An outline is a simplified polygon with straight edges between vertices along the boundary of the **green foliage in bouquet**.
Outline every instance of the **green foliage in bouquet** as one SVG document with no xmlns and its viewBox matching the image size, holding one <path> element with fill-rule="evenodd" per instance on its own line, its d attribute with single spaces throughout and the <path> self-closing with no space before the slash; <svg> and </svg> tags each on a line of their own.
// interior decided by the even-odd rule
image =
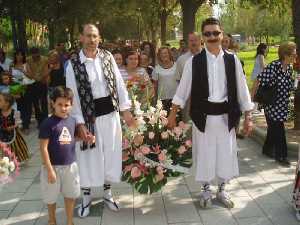
<svg viewBox="0 0 300 225">
<path fill-rule="evenodd" d="M 178 126 L 173 129 L 167 127 L 168 121 L 166 117 L 167 113 L 164 109 L 163 111 L 161 101 L 157 102 L 156 108 L 150 106 L 147 110 L 143 111 L 140 108 L 140 103 L 136 101 L 136 98 L 133 98 L 134 106 L 134 113 L 137 123 L 137 127 L 128 127 L 124 126 L 123 149 L 123 173 L 122 180 L 127 182 L 133 186 L 140 194 L 151 194 L 160 190 L 168 182 L 168 178 L 172 177 L 176 177 L 188 172 L 192 164 L 192 143 L 187 134 L 191 126 L 180 121 Z"/>
</svg>

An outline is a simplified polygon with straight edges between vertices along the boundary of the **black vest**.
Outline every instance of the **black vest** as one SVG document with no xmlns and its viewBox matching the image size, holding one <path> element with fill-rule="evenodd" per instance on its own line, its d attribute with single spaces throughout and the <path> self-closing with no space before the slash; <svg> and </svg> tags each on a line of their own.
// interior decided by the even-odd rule
<svg viewBox="0 0 300 225">
<path fill-rule="evenodd" d="M 191 104 L 190 115 L 192 120 L 196 126 L 201 132 L 205 132 L 207 114 L 201 105 L 203 101 L 207 102 L 209 95 L 208 73 L 207 68 L 207 58 L 205 48 L 201 52 L 193 57 L 192 66 L 192 76 L 191 99 Z M 241 111 L 238 103 L 237 96 L 237 88 L 236 75 L 235 60 L 234 55 L 227 53 L 224 49 L 224 60 L 226 77 L 227 81 L 228 101 L 228 125 L 229 131 L 233 128 L 237 126 L 241 115 Z"/>
</svg>

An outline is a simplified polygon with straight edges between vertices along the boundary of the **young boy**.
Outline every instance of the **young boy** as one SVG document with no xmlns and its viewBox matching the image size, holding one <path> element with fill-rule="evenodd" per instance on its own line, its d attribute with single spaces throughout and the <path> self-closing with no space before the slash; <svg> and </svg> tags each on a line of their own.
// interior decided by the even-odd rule
<svg viewBox="0 0 300 225">
<path fill-rule="evenodd" d="M 64 197 L 65 207 L 67 219 L 67 225 L 73 225 L 73 214 L 75 199 L 80 196 L 80 189 L 78 167 L 75 160 L 75 139 L 74 137 L 76 124 L 75 119 L 69 116 L 69 113 L 72 107 L 73 93 L 71 89 L 63 87 L 58 87 L 53 92 L 51 99 L 51 103 L 53 110 L 53 115 L 45 120 L 41 123 L 39 135 L 41 155 L 43 163 L 41 174 L 41 184 L 43 199 L 48 206 L 49 221 L 47 225 L 56 225 L 56 218 L 55 214 L 56 208 L 56 202 L 59 194 L 62 193 Z"/>
</svg>

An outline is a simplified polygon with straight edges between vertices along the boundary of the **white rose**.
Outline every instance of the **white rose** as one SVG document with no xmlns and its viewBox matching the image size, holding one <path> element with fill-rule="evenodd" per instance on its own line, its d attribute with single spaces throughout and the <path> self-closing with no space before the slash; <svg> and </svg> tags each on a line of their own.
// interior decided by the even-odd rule
<svg viewBox="0 0 300 225">
<path fill-rule="evenodd" d="M 156 107 L 157 105 L 157 109 L 162 109 L 163 105 L 162 106 L 162 101 L 160 100 L 158 100 L 157 103 Z"/>
<path fill-rule="evenodd" d="M 9 164 L 9 169 L 12 173 L 15 169 L 15 165 L 14 162 L 11 161 Z"/>
<path fill-rule="evenodd" d="M 3 157 L 2 161 L 3 159 L 3 161 L 6 165 L 9 164 L 9 158 L 7 157 Z"/>
</svg>

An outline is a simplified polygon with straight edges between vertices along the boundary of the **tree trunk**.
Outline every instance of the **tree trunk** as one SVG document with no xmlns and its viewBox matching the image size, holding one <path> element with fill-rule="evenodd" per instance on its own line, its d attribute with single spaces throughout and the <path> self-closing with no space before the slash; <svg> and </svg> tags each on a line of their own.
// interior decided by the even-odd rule
<svg viewBox="0 0 300 225">
<path fill-rule="evenodd" d="M 295 39 L 297 46 L 298 57 L 300 57 L 300 0 L 293 0 L 292 8 L 293 14 L 293 27 Z M 294 129 L 296 129 L 300 130 L 300 88 L 298 85 L 298 89 L 296 91 L 294 101 L 295 120 L 294 121 Z M 297 72 L 300 73 L 300 71 Z"/>
<path fill-rule="evenodd" d="M 52 21 L 49 21 L 48 24 L 49 42 L 49 50 L 54 49 L 55 41 L 55 30 L 54 25 Z"/>
<path fill-rule="evenodd" d="M 16 25 L 14 16 L 11 16 L 10 19 L 11 19 L 12 33 L 13 42 L 14 50 L 18 49 L 19 48 L 18 43 L 17 33 L 16 29 Z"/>
<path fill-rule="evenodd" d="M 180 0 L 181 7 L 182 11 L 183 19 L 183 37 L 186 41 L 188 38 L 188 34 L 195 31 L 195 16 L 197 11 L 199 7 L 203 4 L 204 0 Z"/>
<path fill-rule="evenodd" d="M 167 24 L 167 19 L 168 15 L 167 10 L 167 0 L 161 0 L 161 7 L 162 9 L 160 15 L 161 32 L 161 41 L 162 45 L 165 45 L 166 44 L 166 40 Z"/>
<path fill-rule="evenodd" d="M 162 45 L 165 45 L 166 44 L 166 40 L 167 26 L 167 18 L 168 16 L 165 10 L 161 13 L 160 19 L 161 25 L 161 39 Z"/>
</svg>

